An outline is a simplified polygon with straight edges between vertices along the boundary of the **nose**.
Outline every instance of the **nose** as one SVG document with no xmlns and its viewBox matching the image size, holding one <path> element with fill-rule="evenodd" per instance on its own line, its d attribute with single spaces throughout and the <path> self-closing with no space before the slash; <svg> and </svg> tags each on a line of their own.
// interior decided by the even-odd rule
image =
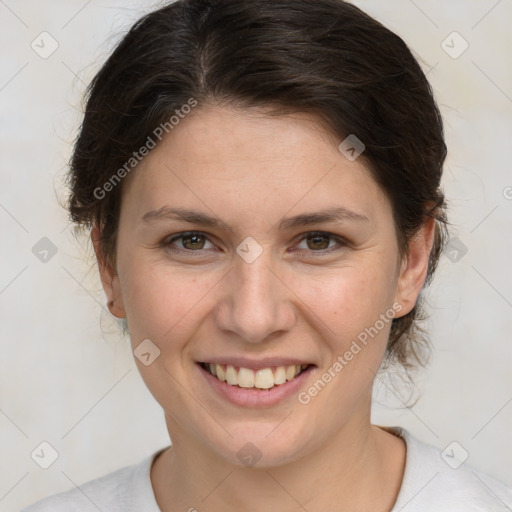
<svg viewBox="0 0 512 512">
<path fill-rule="evenodd" d="M 218 329 L 227 332 L 236 333 L 237 337 L 249 343 L 260 343 L 289 331 L 296 321 L 296 315 L 293 303 L 293 293 L 286 285 L 273 267 L 271 257 L 264 257 L 265 251 L 255 261 L 248 263 L 241 258 L 236 258 L 231 269 L 224 280 L 222 298 L 216 307 L 216 318 Z"/>
</svg>

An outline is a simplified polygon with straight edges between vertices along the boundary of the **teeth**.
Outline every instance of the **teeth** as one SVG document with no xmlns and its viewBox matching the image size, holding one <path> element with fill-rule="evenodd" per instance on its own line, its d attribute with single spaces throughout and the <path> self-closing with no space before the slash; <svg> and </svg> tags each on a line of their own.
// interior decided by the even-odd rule
<svg viewBox="0 0 512 512">
<path fill-rule="evenodd" d="M 274 381 L 276 385 L 285 383 L 286 381 L 286 370 L 284 366 L 279 366 L 278 368 L 277 366 L 274 376 Z"/>
<path fill-rule="evenodd" d="M 221 381 L 226 381 L 226 373 L 223 367 L 220 365 L 214 364 L 216 365 L 210 365 L 210 369 L 212 366 L 215 367 L 215 371 L 217 378 Z M 210 372 L 214 375 L 216 375 L 212 372 Z"/>
<path fill-rule="evenodd" d="M 235 369 L 232 365 L 228 365 L 226 369 L 226 379 L 227 383 L 234 386 L 238 384 L 238 377 L 237 372 Z"/>
<path fill-rule="evenodd" d="M 205 364 L 204 366 L 212 375 L 217 377 L 221 381 L 226 382 L 230 385 L 245 388 L 269 389 L 273 387 L 284 383 L 293 379 L 302 371 L 308 367 L 308 365 L 299 365 L 279 366 L 274 369 L 270 368 L 264 368 L 256 371 L 243 367 L 238 368 L 231 365 Z"/>
<path fill-rule="evenodd" d="M 264 368 L 266 369 L 261 369 L 256 372 L 254 382 L 256 388 L 263 389 L 270 389 L 275 385 L 275 381 L 273 373 L 270 368 Z M 253 373 L 255 372 L 250 372 Z"/>
<path fill-rule="evenodd" d="M 254 387 L 255 381 L 255 379 L 254 372 L 251 370 L 243 367 L 239 369 L 238 376 L 238 386 L 246 388 L 250 388 Z"/>
<path fill-rule="evenodd" d="M 286 368 L 286 380 L 289 381 L 293 379 L 295 377 L 296 373 L 296 366 L 292 365 L 287 367 Z"/>
</svg>

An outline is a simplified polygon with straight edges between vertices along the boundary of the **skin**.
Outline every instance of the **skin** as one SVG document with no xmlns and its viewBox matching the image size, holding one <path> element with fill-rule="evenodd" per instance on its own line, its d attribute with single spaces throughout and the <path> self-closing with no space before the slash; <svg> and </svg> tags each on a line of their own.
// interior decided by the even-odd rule
<svg viewBox="0 0 512 512">
<path fill-rule="evenodd" d="M 148 338 L 160 349 L 160 355 L 149 367 L 135 359 L 146 385 L 162 407 L 173 446 L 155 459 L 150 478 L 161 510 L 204 510 L 292 511 L 303 510 L 390 511 L 399 492 L 405 464 L 405 445 L 401 439 L 370 423 L 372 385 L 385 351 L 391 321 L 305 406 L 294 395 L 279 404 L 262 408 L 238 407 L 217 396 L 198 372 L 196 361 L 207 361 L 214 356 L 296 357 L 317 365 L 300 391 L 306 390 L 349 348 L 352 341 L 395 304 L 402 306 L 397 317 L 411 311 L 423 286 L 434 233 L 433 221 L 427 221 L 412 240 L 407 257 L 400 261 L 391 205 L 365 167 L 362 157 L 350 162 L 338 149 L 339 139 L 330 134 L 317 116 L 303 113 L 270 118 L 257 109 L 240 110 L 208 104 L 191 112 L 123 181 L 122 202 L 114 267 L 101 257 L 98 225 L 91 233 L 110 310 L 117 318 L 127 317 L 133 349 Z M 341 206 L 367 217 L 366 221 L 347 219 L 280 231 L 277 223 L 285 217 Z M 144 223 L 143 214 L 165 206 L 194 209 L 218 218 L 232 228 L 208 227 L 171 219 Z M 263 253 L 249 264 L 235 250 L 248 235 L 258 241 Z M 262 455 L 255 467 L 244 467 L 236 454 L 248 441 L 254 444 Z M 195 229 L 205 236 L 188 243 L 181 238 L 166 246 L 173 236 Z M 313 231 L 329 232 L 333 236 L 309 241 L 304 236 Z"/>
</svg>

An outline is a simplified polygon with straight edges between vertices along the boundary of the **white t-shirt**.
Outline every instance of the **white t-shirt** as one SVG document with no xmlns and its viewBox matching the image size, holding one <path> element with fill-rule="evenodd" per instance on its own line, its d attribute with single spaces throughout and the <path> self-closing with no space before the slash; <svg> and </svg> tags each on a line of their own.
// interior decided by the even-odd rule
<svg viewBox="0 0 512 512">
<path fill-rule="evenodd" d="M 455 457 L 460 448 L 448 449 L 443 456 L 438 449 L 423 443 L 411 436 L 408 431 L 399 427 L 387 428 L 404 439 L 407 447 L 405 471 L 400 491 L 392 512 L 512 512 L 512 489 L 465 464 L 455 469 L 458 464 Z M 160 449 L 137 464 L 124 467 L 114 472 L 86 483 L 77 488 L 46 498 L 23 510 L 22 512 L 113 512 L 162 512 L 157 504 L 150 479 L 150 466 Z"/>
</svg>

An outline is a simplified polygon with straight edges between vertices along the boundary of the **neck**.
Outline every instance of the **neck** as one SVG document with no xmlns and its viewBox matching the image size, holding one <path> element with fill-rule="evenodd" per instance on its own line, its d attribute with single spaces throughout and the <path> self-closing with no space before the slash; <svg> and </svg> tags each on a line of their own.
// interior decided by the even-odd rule
<svg viewBox="0 0 512 512">
<path fill-rule="evenodd" d="M 405 463 L 405 444 L 401 439 L 370 424 L 369 417 L 361 421 L 355 421 L 345 426 L 329 443 L 314 450 L 311 454 L 278 467 L 264 468 L 249 468 L 232 465 L 211 453 L 205 454 L 204 447 L 184 433 L 172 429 L 173 446 L 161 454 L 154 463 L 151 470 L 151 478 L 157 501 L 162 510 L 204 510 L 210 512 L 224 511 L 228 502 L 230 509 L 250 510 L 255 512 L 273 510 L 288 512 L 306 509 L 310 512 L 329 510 L 348 511 L 371 510 L 377 512 L 389 512 L 396 500 L 402 480 Z"/>
</svg>

